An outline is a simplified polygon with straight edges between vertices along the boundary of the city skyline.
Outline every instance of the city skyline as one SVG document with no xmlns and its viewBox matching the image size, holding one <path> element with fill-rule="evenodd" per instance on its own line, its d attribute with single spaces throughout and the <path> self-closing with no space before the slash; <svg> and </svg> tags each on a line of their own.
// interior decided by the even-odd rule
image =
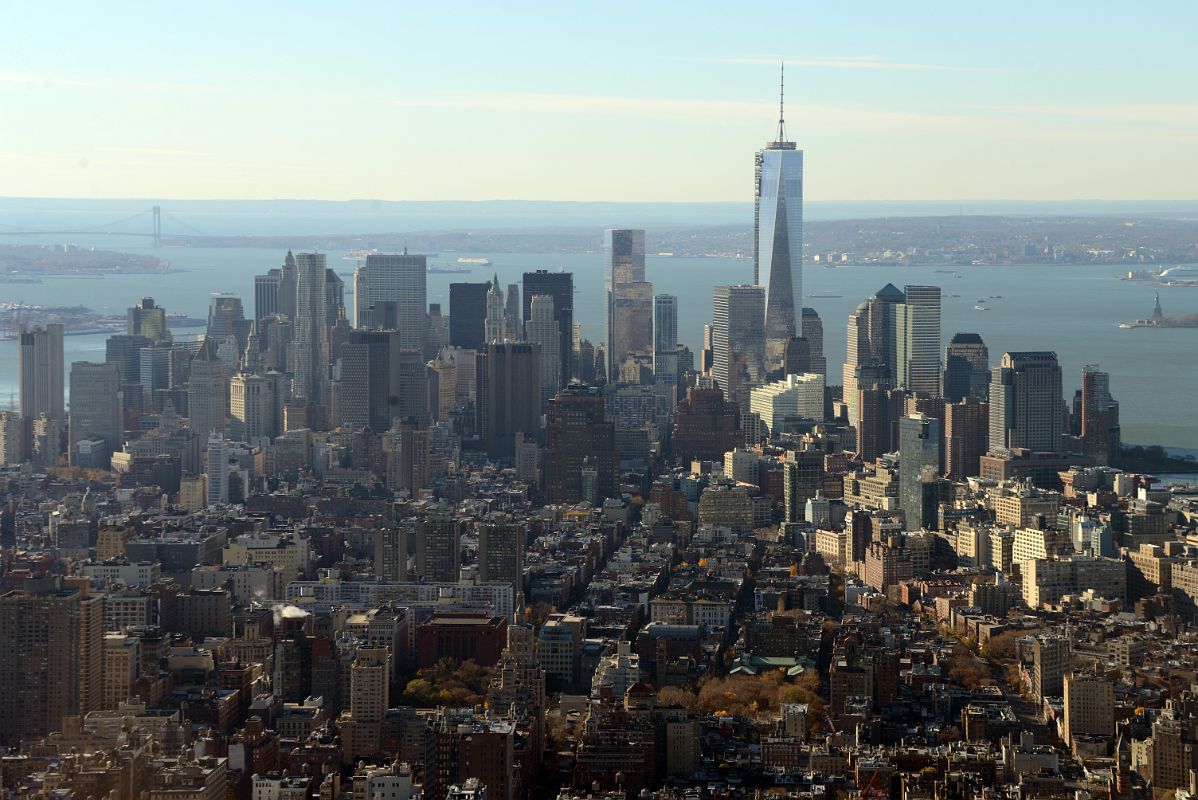
<svg viewBox="0 0 1198 800">
<path fill-rule="evenodd" d="M 625 206 L 513 203 L 383 205 L 233 202 L 230 216 L 156 202 L 101 218 L 123 202 L 0 201 L 0 342 L 0 370 L 13 380 L 0 425 L 0 776 L 3 800 L 803 800 L 1192 800 L 1198 780 L 1198 474 L 1192 295 L 1198 284 L 1198 221 L 1179 208 L 1153 216 L 956 216 L 812 219 L 803 203 L 820 192 L 942 191 L 946 186 L 1172 188 L 1193 169 L 1188 160 L 1166 182 L 1146 165 L 1189 157 L 1166 109 L 1150 116 L 1156 149 L 1115 146 L 1101 114 L 1033 139 L 1013 124 L 980 131 L 951 117 L 1004 95 L 1028 109 L 1052 96 L 1080 103 L 1079 66 L 1111 97 L 1149 105 L 1166 87 L 1140 79 L 1193 58 L 1177 26 L 1140 42 L 1128 12 L 887 6 L 833 8 L 573 7 L 457 7 L 451 36 L 436 36 L 446 12 L 366 1 L 346 9 L 252 5 L 223 29 L 219 4 L 179 33 L 124 14 L 69 14 L 49 52 L 64 75 L 83 62 L 87 79 L 33 82 L 3 61 L 37 67 L 23 39 L 0 58 L 0 90 L 46 94 L 15 104 L 17 144 L 0 157 L 57 184 L 43 157 L 74 136 L 118 137 L 129 189 L 154 183 L 336 193 L 363 181 L 408 192 L 570 191 L 590 200 L 613 186 L 643 201 Z M 662 196 L 731 191 L 723 165 L 736 163 L 738 201 L 670 225 Z M 775 72 L 776 128 L 753 140 L 758 72 Z M 169 118 L 171 147 L 198 140 L 206 150 L 137 149 Z M 114 161 L 76 161 L 99 192 Z M 1178 50 L 1150 64 L 1125 58 L 1173 42 Z M 740 40 L 793 56 L 735 54 Z M 118 93 L 121 116 L 89 116 Z M 798 67 L 800 123 L 787 114 Z M 244 118 L 229 110 L 269 85 Z"/>
<path fill-rule="evenodd" d="M 80 25 L 59 27 L 48 9 L 32 6 L 11 10 L 13 29 L 54 32 L 54 40 L 31 37 L 0 58 L 0 90 L 12 115 L 27 122 L 11 130 L 0 158 L 8 195 L 74 197 L 482 199 L 741 200 L 747 151 L 773 135 L 777 65 L 789 64 L 791 136 L 819 161 L 808 181 L 808 197 L 823 200 L 1077 199 L 1088 198 L 1193 199 L 1198 167 L 1185 153 L 1198 128 L 1198 104 L 1185 77 L 1196 72 L 1195 57 L 1183 40 L 1198 11 L 1181 2 L 1156 6 L 1156 16 L 1128 7 L 1089 15 L 1086 4 L 1072 3 L 972 9 L 968 18 L 946 15 L 936 5 L 900 10 L 878 2 L 852 17 L 851 47 L 843 43 L 844 16 L 829 7 L 789 8 L 769 31 L 752 30 L 752 8 L 687 14 L 680 3 L 615 15 L 571 8 L 538 15 L 472 9 L 471 25 L 449 27 L 436 10 L 361 4 L 333 23 L 310 7 L 239 9 L 239 25 L 226 27 L 219 12 L 197 19 L 166 46 L 140 11 L 72 6 Z M 304 59 L 267 57 L 285 12 L 289 41 L 328 42 L 305 50 Z M 304 107 L 305 136 L 278 137 L 276 123 Z M 611 62 L 601 44 L 615 36 L 632 56 Z M 395 29 L 406 32 L 404 48 L 375 47 Z M 1010 46 L 1017 40 L 1035 59 L 1011 59 Z M 206 58 L 211 41 L 222 42 L 222 58 Z M 595 34 L 581 41 L 562 34 L 572 28 Z M 345 40 L 354 42 L 357 58 L 342 58 Z M 462 167 L 448 174 L 439 166 L 450 161 Z"/>
</svg>

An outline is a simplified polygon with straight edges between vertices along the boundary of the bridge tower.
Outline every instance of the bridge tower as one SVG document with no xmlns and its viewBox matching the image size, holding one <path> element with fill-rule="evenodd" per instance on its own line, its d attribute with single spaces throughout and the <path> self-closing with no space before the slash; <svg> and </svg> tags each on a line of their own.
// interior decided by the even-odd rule
<svg viewBox="0 0 1198 800">
<path fill-rule="evenodd" d="M 152 207 L 153 229 L 153 233 L 152 246 L 157 248 L 162 246 L 161 237 L 161 207 L 157 205 Z"/>
</svg>

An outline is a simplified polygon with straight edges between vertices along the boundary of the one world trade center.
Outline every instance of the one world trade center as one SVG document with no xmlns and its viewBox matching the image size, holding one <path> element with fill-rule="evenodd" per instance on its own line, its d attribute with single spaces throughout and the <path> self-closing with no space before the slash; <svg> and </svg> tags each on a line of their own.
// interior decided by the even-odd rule
<svg viewBox="0 0 1198 800">
<path fill-rule="evenodd" d="M 802 302 L 802 249 L 803 152 L 791 141 L 786 140 L 781 92 L 777 137 L 756 154 L 755 230 L 754 253 L 754 284 L 765 286 L 765 328 L 767 369 L 773 370 L 782 365 L 787 341 L 798 334 Z"/>
</svg>

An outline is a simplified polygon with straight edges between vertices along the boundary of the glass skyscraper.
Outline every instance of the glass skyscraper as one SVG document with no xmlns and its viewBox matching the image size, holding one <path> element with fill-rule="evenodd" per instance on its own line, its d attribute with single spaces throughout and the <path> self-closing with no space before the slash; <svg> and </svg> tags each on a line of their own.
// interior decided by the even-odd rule
<svg viewBox="0 0 1198 800">
<path fill-rule="evenodd" d="M 522 310 L 522 318 L 526 321 L 531 320 L 531 299 L 537 295 L 547 295 L 553 298 L 554 319 L 558 323 L 559 337 L 558 354 L 560 363 L 559 372 L 559 386 L 565 386 L 575 374 L 574 357 L 574 331 L 573 316 L 574 298 L 572 273 L 538 270 L 524 273 L 522 288 L 523 295 Z"/>
<path fill-rule="evenodd" d="M 652 285 L 645 280 L 645 234 L 644 230 L 612 229 L 605 232 L 605 258 L 607 309 L 606 349 L 608 381 L 618 383 L 626 361 L 638 356 L 651 359 L 653 351 L 652 333 L 653 305 Z"/>
<path fill-rule="evenodd" d="M 747 405 L 749 388 L 761 384 L 763 377 L 764 340 L 762 330 L 764 292 L 760 286 L 733 285 L 714 287 L 713 299 L 712 348 L 713 358 L 712 375 L 728 399 L 739 403 L 742 399 Z"/>
<path fill-rule="evenodd" d="M 678 378 L 677 317 L 678 299 L 675 295 L 661 294 L 654 296 L 653 328 L 654 350 L 654 359 L 653 363 L 655 380 L 659 383 L 675 384 Z"/>
<path fill-rule="evenodd" d="M 376 310 L 376 304 L 394 303 L 401 348 L 423 349 L 428 326 L 426 277 L 427 269 L 427 256 L 417 254 L 408 254 L 405 248 L 404 254 L 371 254 L 367 256 L 364 272 L 365 298 L 355 298 L 357 311 L 356 318 L 360 327 L 382 327 L 382 320 Z"/>
<path fill-rule="evenodd" d="M 781 367 L 787 341 L 796 335 L 802 307 L 802 248 L 803 152 L 791 141 L 787 141 L 781 107 L 777 138 L 756 153 L 754 267 L 754 283 L 765 287 L 765 328 L 768 369 Z"/>
</svg>

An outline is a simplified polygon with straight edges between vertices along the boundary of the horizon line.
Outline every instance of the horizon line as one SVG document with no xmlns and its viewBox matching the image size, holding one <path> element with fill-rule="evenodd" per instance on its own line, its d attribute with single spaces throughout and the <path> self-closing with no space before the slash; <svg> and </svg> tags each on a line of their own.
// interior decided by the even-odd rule
<svg viewBox="0 0 1198 800">
<path fill-rule="evenodd" d="M 528 198 L 510 197 L 470 199 L 466 198 L 444 198 L 438 199 L 416 198 L 393 199 L 365 197 L 341 198 L 297 197 L 157 197 L 137 195 L 115 196 L 8 195 L 0 195 L 0 201 L 122 202 L 243 203 L 297 202 L 338 204 L 361 203 L 386 203 L 391 204 L 412 203 L 439 204 L 462 203 L 478 204 L 489 203 L 527 203 L 597 205 L 752 205 L 752 200 L 620 200 L 602 199 L 588 200 L 557 198 Z M 805 199 L 804 206 L 827 204 L 878 204 L 897 203 L 920 204 L 982 204 L 991 203 L 1036 204 L 1080 203 L 1127 204 L 1144 203 L 1165 204 L 1172 203 L 1185 204 L 1198 203 L 1198 196 L 1190 198 L 1154 198 L 1150 197 L 1122 198 L 1080 197 L 1034 199 L 1010 197 L 986 198 L 919 198 Z"/>
</svg>

